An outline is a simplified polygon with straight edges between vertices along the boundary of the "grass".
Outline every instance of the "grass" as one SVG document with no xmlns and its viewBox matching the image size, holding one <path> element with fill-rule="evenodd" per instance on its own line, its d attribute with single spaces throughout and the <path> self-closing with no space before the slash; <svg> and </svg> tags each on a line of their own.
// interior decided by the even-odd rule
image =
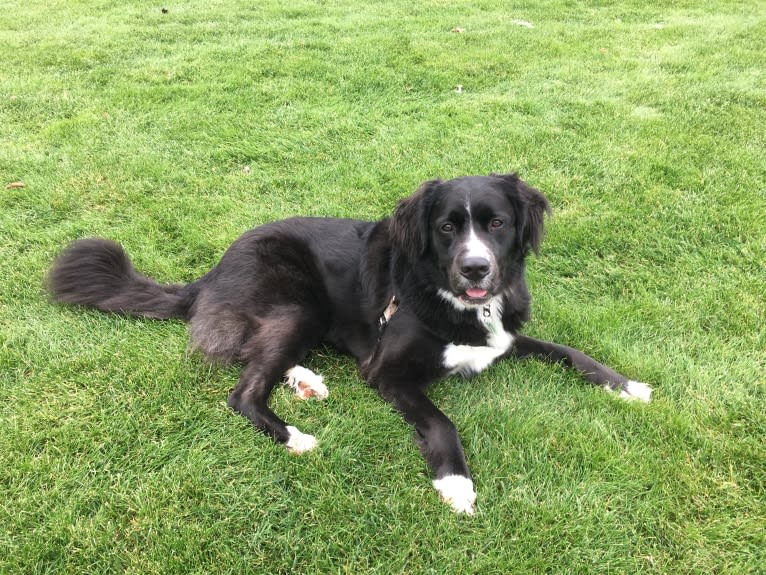
<svg viewBox="0 0 766 575">
<path fill-rule="evenodd" d="M 766 173 L 765 18 L 759 2 L 574 2 L 508 3 L 239 1 L 169 3 L 165 14 L 156 2 L 4 2 L 0 3 L 0 561 L 0 573 L 762 573 L 766 571 Z M 424 179 L 515 170 L 550 198 L 555 213 L 540 257 L 530 263 L 529 278 L 536 305 L 528 333 L 578 347 L 656 388 L 650 406 L 619 403 L 557 367 L 532 362 L 500 364 L 469 383 L 453 378 L 434 387 L 431 395 L 459 427 L 476 480 L 479 513 L 473 518 L 457 517 L 439 502 L 407 426 L 362 383 L 349 359 L 322 349 L 308 362 L 331 384 L 327 402 L 298 403 L 283 389 L 272 398 L 278 413 L 321 440 L 319 450 L 296 458 L 277 448 L 224 406 L 238 371 L 211 367 L 187 350 L 185 325 L 115 317 L 49 305 L 42 289 L 45 270 L 62 245 L 80 236 L 103 235 L 122 241 L 140 269 L 164 281 L 191 281 L 207 271 L 234 238 L 255 224 L 296 214 L 381 218 Z"/>
</svg>

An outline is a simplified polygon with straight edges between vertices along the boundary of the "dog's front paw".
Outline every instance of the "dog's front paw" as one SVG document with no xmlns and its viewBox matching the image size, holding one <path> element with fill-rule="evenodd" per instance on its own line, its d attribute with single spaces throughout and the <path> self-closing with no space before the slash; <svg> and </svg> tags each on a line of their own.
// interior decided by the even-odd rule
<svg viewBox="0 0 766 575">
<path fill-rule="evenodd" d="M 297 397 L 304 400 L 313 397 L 320 399 L 324 399 L 328 397 L 329 391 L 327 387 L 323 382 L 323 377 L 306 368 L 299 366 L 295 366 L 285 373 L 286 384 L 294 390 Z"/>
<path fill-rule="evenodd" d="M 630 400 L 637 400 L 645 402 L 650 402 L 653 389 L 645 383 L 630 380 L 627 381 L 619 392 L 619 396 L 623 399 Z"/>
<path fill-rule="evenodd" d="M 285 444 L 287 449 L 292 453 L 298 455 L 314 449 L 317 445 L 317 441 L 314 436 L 300 432 L 295 426 L 287 426 L 289 436 L 288 440 Z"/>
<path fill-rule="evenodd" d="M 442 500 L 450 504 L 455 512 L 473 515 L 475 511 L 474 507 L 476 499 L 476 494 L 473 487 L 473 483 L 471 479 L 467 477 L 458 475 L 449 475 L 442 478 L 434 480 L 433 484 L 435 488 L 439 493 Z"/>
</svg>

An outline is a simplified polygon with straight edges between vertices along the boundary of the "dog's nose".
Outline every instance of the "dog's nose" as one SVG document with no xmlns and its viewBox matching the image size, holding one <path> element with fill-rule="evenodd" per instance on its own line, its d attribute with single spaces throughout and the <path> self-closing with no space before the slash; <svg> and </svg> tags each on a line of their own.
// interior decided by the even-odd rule
<svg viewBox="0 0 766 575">
<path fill-rule="evenodd" d="M 483 257 L 469 256 L 464 259 L 461 263 L 460 271 L 462 275 L 468 279 L 476 281 L 485 277 L 490 272 L 490 261 Z"/>
</svg>

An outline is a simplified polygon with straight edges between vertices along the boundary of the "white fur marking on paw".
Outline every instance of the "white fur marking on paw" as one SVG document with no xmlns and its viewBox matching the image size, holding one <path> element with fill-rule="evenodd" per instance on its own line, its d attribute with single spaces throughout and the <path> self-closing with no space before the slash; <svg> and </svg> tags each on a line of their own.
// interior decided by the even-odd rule
<svg viewBox="0 0 766 575">
<path fill-rule="evenodd" d="M 450 504 L 455 512 L 473 515 L 476 498 L 472 480 L 468 477 L 457 475 L 449 475 L 433 481 L 434 488 L 439 492 L 442 500 Z"/>
<path fill-rule="evenodd" d="M 314 449 L 317 445 L 317 441 L 314 436 L 302 433 L 295 426 L 287 426 L 289 438 L 285 445 L 290 452 L 294 454 L 301 454 Z"/>
<path fill-rule="evenodd" d="M 329 391 L 327 387 L 323 382 L 323 377 L 302 366 L 296 366 L 285 372 L 286 384 L 294 390 L 297 397 L 301 399 L 307 399 L 311 397 L 315 397 L 320 400 L 328 397 Z"/>
<path fill-rule="evenodd" d="M 504 349 L 486 346 L 476 346 L 447 344 L 442 356 L 442 364 L 452 373 L 458 373 L 467 377 L 478 373 L 482 371 L 490 365 L 500 356 L 504 353 Z"/>
<path fill-rule="evenodd" d="M 622 390 L 620 390 L 620 397 L 627 400 L 639 400 L 645 402 L 650 402 L 652 392 L 652 388 L 645 383 L 629 380 L 625 384 Z"/>
</svg>

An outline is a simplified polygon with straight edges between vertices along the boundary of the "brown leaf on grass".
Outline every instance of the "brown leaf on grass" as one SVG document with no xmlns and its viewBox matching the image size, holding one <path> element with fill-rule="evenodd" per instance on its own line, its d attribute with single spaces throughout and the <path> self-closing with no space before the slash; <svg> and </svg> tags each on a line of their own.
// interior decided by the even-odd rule
<svg viewBox="0 0 766 575">
<path fill-rule="evenodd" d="M 6 189 L 17 189 L 24 188 L 25 184 L 22 182 L 18 181 L 16 182 L 12 182 L 7 184 Z"/>
</svg>

